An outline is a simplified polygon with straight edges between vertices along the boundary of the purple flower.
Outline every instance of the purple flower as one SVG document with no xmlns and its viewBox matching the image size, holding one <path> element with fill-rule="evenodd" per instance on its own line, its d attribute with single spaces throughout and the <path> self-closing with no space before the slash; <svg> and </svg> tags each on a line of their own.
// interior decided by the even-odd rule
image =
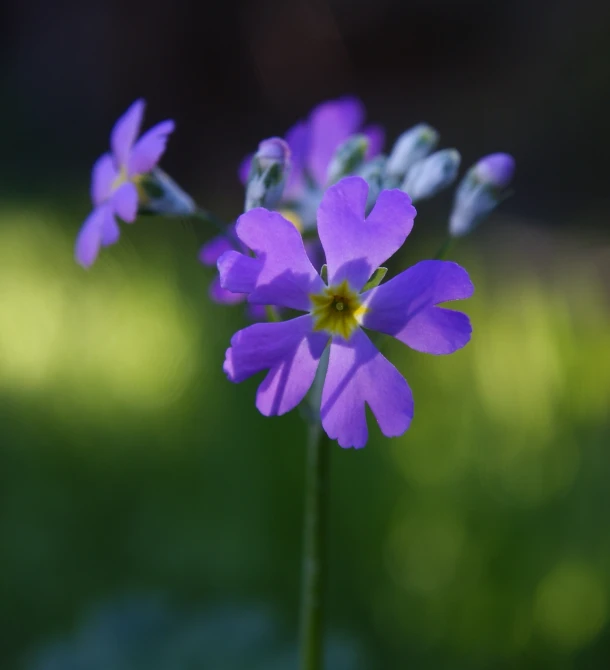
<svg viewBox="0 0 610 670">
<path fill-rule="evenodd" d="M 165 150 L 168 136 L 174 129 L 174 122 L 170 120 L 159 123 L 138 139 L 145 106 L 144 100 L 136 100 L 116 123 L 112 131 L 110 140 L 111 152 L 103 154 L 95 163 L 92 174 L 91 195 L 94 209 L 82 226 L 76 241 L 75 255 L 78 262 L 85 267 L 89 267 L 95 260 L 101 247 L 117 243 L 120 233 L 115 216 L 129 223 L 135 222 L 140 197 L 138 186 L 141 178 L 155 168 Z"/>
<path fill-rule="evenodd" d="M 285 135 L 285 139 L 290 148 L 292 162 L 290 174 L 284 189 L 283 202 L 298 203 L 298 212 L 306 229 L 315 225 L 315 213 L 321 199 L 322 191 L 326 185 L 328 168 L 337 149 L 343 142 L 356 133 L 362 133 L 368 138 L 369 142 L 366 158 L 371 158 L 380 153 L 384 142 L 384 130 L 378 125 L 363 126 L 365 111 L 363 103 L 355 97 L 344 97 L 335 100 L 324 102 L 313 109 L 307 120 L 296 123 Z M 248 156 L 240 166 L 239 175 L 242 183 L 246 183 L 248 176 L 252 157 Z"/>
<path fill-rule="evenodd" d="M 393 336 L 414 349 L 431 354 L 449 354 L 464 346 L 471 337 L 471 326 L 467 315 L 440 307 L 438 303 L 470 297 L 474 289 L 465 270 L 453 262 L 424 260 L 380 286 L 362 291 L 374 271 L 400 248 L 411 230 L 416 213 L 407 194 L 398 190 L 382 190 L 370 215 L 364 219 L 368 187 L 361 177 L 346 177 L 326 191 L 318 212 L 318 232 L 326 256 L 328 286 L 311 264 L 297 229 L 278 213 L 259 208 L 241 215 L 235 227 L 240 241 L 255 253 L 254 257 L 230 249 L 217 260 L 223 288 L 246 294 L 251 304 L 269 304 L 301 311 L 306 314 L 283 322 L 254 324 L 234 334 L 223 368 L 231 381 L 240 382 L 265 369 L 268 373 L 258 390 L 256 404 L 263 415 L 280 415 L 298 406 L 311 386 L 323 352 L 330 342 L 329 360 L 321 400 L 320 417 L 326 433 L 343 447 L 364 447 L 368 436 L 365 407 L 368 403 L 385 436 L 399 436 L 409 427 L 413 414 L 413 398 L 408 384 L 398 371 L 375 347 L 363 329 L 371 329 Z"/>
</svg>

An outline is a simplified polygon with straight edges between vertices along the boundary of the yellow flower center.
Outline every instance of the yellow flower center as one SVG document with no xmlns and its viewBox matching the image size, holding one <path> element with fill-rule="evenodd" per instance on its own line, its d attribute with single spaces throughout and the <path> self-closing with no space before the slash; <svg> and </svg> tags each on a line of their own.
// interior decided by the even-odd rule
<svg viewBox="0 0 610 670">
<path fill-rule="evenodd" d="M 111 191 L 113 192 L 117 190 L 121 186 L 129 181 L 129 178 L 125 167 L 121 167 L 119 172 L 113 182 L 111 186 Z"/>
<path fill-rule="evenodd" d="M 143 205 L 147 204 L 149 200 L 149 197 L 142 184 L 142 175 L 137 174 L 130 177 L 129 178 L 126 167 L 122 167 L 111 185 L 111 193 L 113 193 L 124 184 L 130 182 L 134 184 L 138 192 L 138 202 Z"/>
<path fill-rule="evenodd" d="M 314 318 L 314 331 L 325 331 L 332 335 L 338 335 L 347 340 L 359 325 L 360 319 L 367 309 L 361 303 L 359 294 L 350 288 L 349 283 L 345 280 L 339 284 L 327 287 L 320 293 L 310 295 L 312 307 L 311 313 Z"/>
<path fill-rule="evenodd" d="M 303 223 L 301 218 L 294 210 L 288 209 L 281 209 L 277 211 L 287 220 L 294 225 L 294 226 L 301 234 L 303 231 Z"/>
</svg>

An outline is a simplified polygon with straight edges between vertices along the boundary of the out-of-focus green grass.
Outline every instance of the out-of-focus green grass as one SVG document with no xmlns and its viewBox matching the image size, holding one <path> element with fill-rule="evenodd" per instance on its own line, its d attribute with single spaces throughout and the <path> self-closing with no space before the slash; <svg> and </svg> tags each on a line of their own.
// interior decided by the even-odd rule
<svg viewBox="0 0 610 670">
<path fill-rule="evenodd" d="M 296 623 L 304 436 L 298 413 L 266 420 L 253 408 L 256 380 L 234 387 L 222 375 L 222 359 L 231 334 L 245 323 L 241 309 L 212 305 L 206 297 L 211 273 L 197 264 L 194 230 L 177 222 L 142 220 L 87 273 L 73 263 L 73 225 L 67 233 L 60 209 L 3 207 L 0 216 L 0 663 L 10 669 L 31 650 L 73 629 L 90 606 L 128 592 L 163 593 L 179 604 L 203 606 L 231 601 L 265 603 L 283 620 L 288 637 Z M 609 507 L 610 314 L 607 297 L 590 266 L 576 264 L 544 281 L 516 261 L 511 275 L 495 274 L 493 261 L 458 248 L 453 256 L 469 268 L 478 290 L 466 306 L 476 330 L 471 345 L 451 357 L 427 357 L 390 342 L 387 352 L 413 387 L 417 412 L 409 433 L 387 441 L 371 423 L 371 441 L 363 452 L 333 450 L 329 627 L 356 637 L 377 667 L 490 668 L 603 668 L 609 651 L 610 543 L 606 518 Z"/>
</svg>

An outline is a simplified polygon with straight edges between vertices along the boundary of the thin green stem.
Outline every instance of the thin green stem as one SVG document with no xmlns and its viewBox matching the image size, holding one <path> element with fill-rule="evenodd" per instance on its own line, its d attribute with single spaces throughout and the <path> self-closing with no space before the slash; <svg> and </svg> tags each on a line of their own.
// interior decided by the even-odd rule
<svg viewBox="0 0 610 670">
<path fill-rule="evenodd" d="M 326 531 L 328 502 L 330 441 L 318 420 L 308 424 L 307 462 L 306 470 L 304 529 L 302 579 L 300 623 L 300 670 L 322 670 L 324 649 L 323 638 L 323 606 L 325 579 Z"/>
<path fill-rule="evenodd" d="M 192 213 L 191 217 L 198 220 L 212 225 L 219 230 L 222 234 L 226 234 L 226 225 L 212 213 L 207 211 L 200 208 L 198 208 Z"/>
<path fill-rule="evenodd" d="M 443 260 L 453 245 L 455 240 L 452 236 L 448 236 L 442 243 L 434 257 L 434 260 Z"/>
</svg>

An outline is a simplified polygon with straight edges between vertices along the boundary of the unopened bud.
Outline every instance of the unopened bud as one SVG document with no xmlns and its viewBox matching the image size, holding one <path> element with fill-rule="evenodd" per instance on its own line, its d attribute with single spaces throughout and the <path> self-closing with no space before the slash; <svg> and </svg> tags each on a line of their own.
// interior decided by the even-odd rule
<svg viewBox="0 0 610 670">
<path fill-rule="evenodd" d="M 424 123 L 420 123 L 403 133 L 395 143 L 388 159 L 386 167 L 386 188 L 393 188 L 399 186 L 404 180 L 410 168 L 417 162 L 429 155 L 439 142 L 439 134 L 435 129 Z"/>
<path fill-rule="evenodd" d="M 480 159 L 474 167 L 476 178 L 481 182 L 486 183 L 499 189 L 503 189 L 507 187 L 512 180 L 515 169 L 515 160 L 511 155 L 504 153 L 495 153 Z"/>
<path fill-rule="evenodd" d="M 259 145 L 257 153 L 253 156 L 246 188 L 245 211 L 258 207 L 264 207 L 268 209 L 274 209 L 281 199 L 290 167 L 290 150 L 288 144 L 280 138 L 271 138 L 262 141 Z"/>
<path fill-rule="evenodd" d="M 142 175 L 138 183 L 139 189 L 139 214 L 153 214 L 171 216 L 190 216 L 197 210 L 194 200 L 159 167 L 155 167 L 151 172 Z"/>
<path fill-rule="evenodd" d="M 446 149 L 434 153 L 414 164 L 408 172 L 401 189 L 408 194 L 413 202 L 432 197 L 450 185 L 456 179 L 461 159 L 459 152 L 454 149 Z"/>
<path fill-rule="evenodd" d="M 486 218 L 500 202 L 506 198 L 509 194 L 506 188 L 514 176 L 515 162 L 512 156 L 502 153 L 497 153 L 482 158 L 468 171 L 456 190 L 454 204 L 449 223 L 450 236 L 457 237 L 468 234 Z"/>
<path fill-rule="evenodd" d="M 353 174 L 357 171 L 364 161 L 369 144 L 368 138 L 364 135 L 354 135 L 345 140 L 337 149 L 329 165 L 327 172 L 327 185 L 331 185 L 335 183 L 345 176 Z"/>
<path fill-rule="evenodd" d="M 362 165 L 358 171 L 358 175 L 362 177 L 367 182 L 369 189 L 367 198 L 366 209 L 367 214 L 371 211 L 384 185 L 385 175 L 385 167 L 387 160 L 386 156 L 380 155 L 368 161 Z"/>
</svg>

